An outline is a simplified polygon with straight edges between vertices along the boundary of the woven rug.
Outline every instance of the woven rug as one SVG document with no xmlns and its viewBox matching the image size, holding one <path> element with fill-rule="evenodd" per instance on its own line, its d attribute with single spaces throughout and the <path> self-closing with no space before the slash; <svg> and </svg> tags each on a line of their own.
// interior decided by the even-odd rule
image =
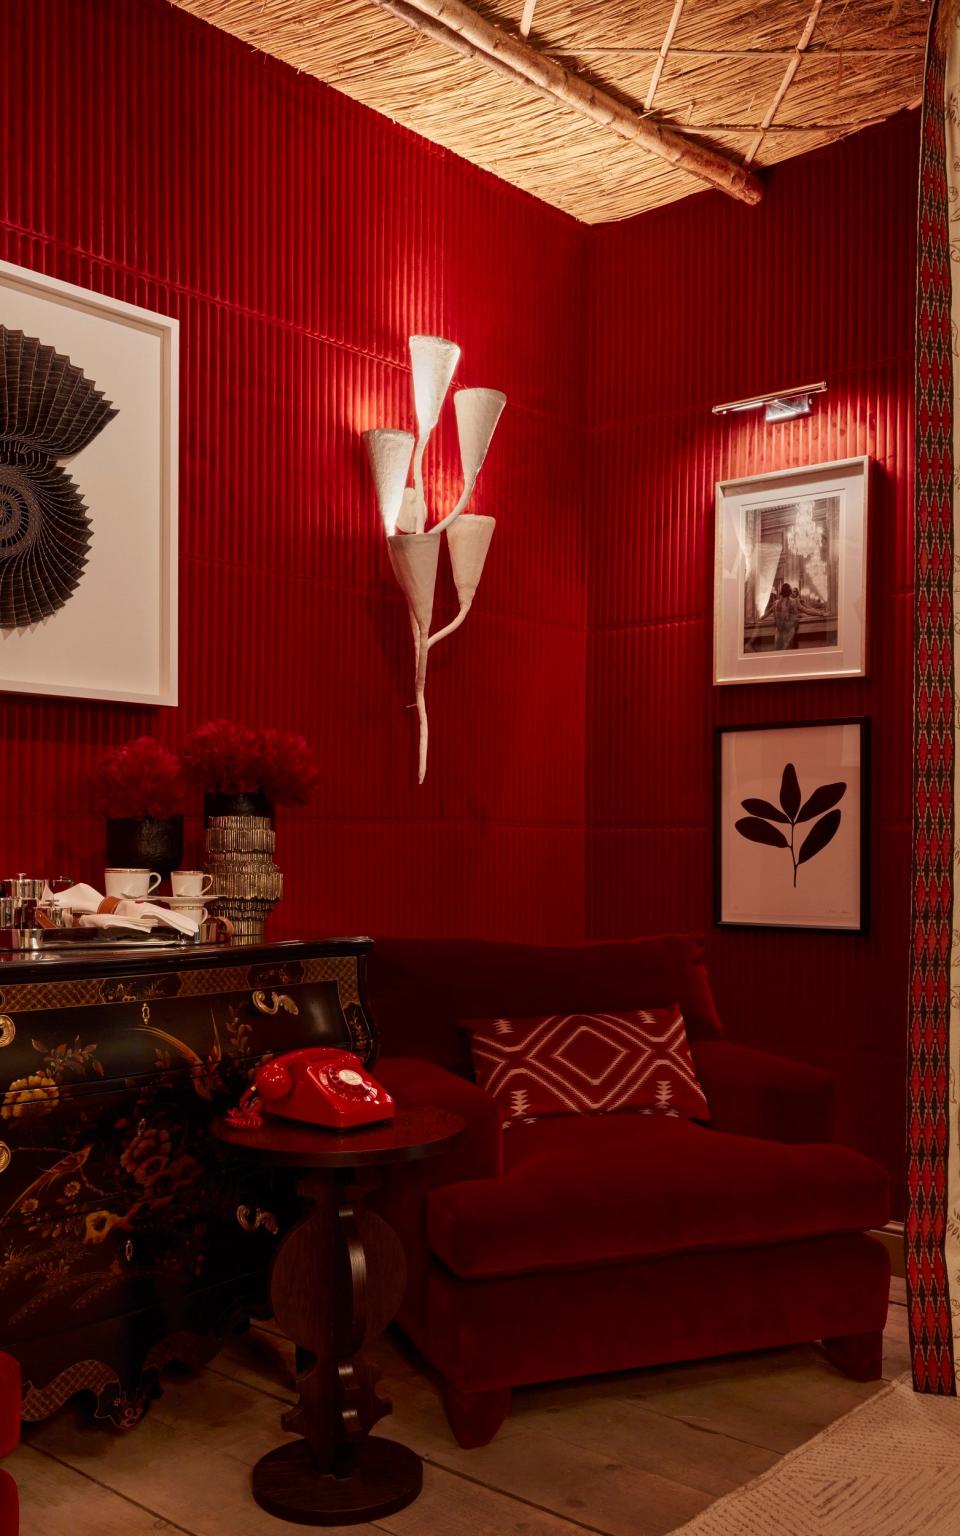
<svg viewBox="0 0 960 1536">
<path fill-rule="evenodd" d="M 681 1536 L 957 1536 L 960 1531 L 960 1403 L 953 1397 L 916 1394 L 906 1374 L 788 1455 L 759 1478 L 726 1496 L 673 1534 Z"/>
</svg>

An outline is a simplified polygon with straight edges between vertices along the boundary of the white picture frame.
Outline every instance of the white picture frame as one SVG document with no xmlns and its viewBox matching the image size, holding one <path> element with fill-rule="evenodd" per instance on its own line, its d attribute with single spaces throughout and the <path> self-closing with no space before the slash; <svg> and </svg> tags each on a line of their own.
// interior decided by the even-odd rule
<svg viewBox="0 0 960 1536">
<path fill-rule="evenodd" d="M 867 553 L 870 458 L 861 457 L 718 482 L 716 495 L 714 683 L 720 685 L 865 676 L 867 660 Z"/>
<path fill-rule="evenodd" d="M 868 930 L 870 897 L 870 722 L 865 716 L 838 719 L 719 727 L 715 730 L 714 783 L 714 920 L 718 927 L 758 927 L 865 934 Z"/>
<path fill-rule="evenodd" d="M 7 262 L 0 262 L 0 324 L 68 357 L 116 408 L 116 414 L 80 452 L 53 461 L 69 474 L 83 498 L 91 529 L 86 562 L 76 587 L 55 613 L 21 626 L 0 627 L 0 691 L 173 706 L 178 700 L 177 622 L 179 321 Z"/>
</svg>

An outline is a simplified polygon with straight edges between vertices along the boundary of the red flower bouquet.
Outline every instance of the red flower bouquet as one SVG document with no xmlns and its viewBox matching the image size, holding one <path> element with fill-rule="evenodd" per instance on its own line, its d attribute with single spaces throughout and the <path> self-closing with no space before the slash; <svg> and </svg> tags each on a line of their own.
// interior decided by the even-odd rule
<svg viewBox="0 0 960 1536">
<path fill-rule="evenodd" d="M 298 734 L 266 729 L 260 737 L 261 761 L 261 780 L 263 791 L 271 802 L 285 804 L 302 804 L 306 802 L 319 776 L 318 768 L 306 740 Z"/>
<path fill-rule="evenodd" d="M 141 820 L 170 818 L 178 812 L 182 798 L 182 784 L 178 759 L 151 736 L 141 736 L 109 752 L 101 761 L 98 771 L 99 795 L 102 810 L 108 817 Z"/>
<path fill-rule="evenodd" d="M 205 723 L 188 736 L 182 747 L 182 760 L 185 777 L 213 796 L 260 795 L 270 803 L 305 803 L 318 777 L 318 769 L 305 739 L 297 734 L 273 730 L 259 732 L 239 723 L 222 719 Z"/>
<path fill-rule="evenodd" d="M 260 788 L 260 753 L 257 733 L 238 723 L 223 719 L 201 725 L 185 739 L 181 751 L 181 758 L 185 777 L 210 793 L 234 795 L 254 792 Z"/>
</svg>

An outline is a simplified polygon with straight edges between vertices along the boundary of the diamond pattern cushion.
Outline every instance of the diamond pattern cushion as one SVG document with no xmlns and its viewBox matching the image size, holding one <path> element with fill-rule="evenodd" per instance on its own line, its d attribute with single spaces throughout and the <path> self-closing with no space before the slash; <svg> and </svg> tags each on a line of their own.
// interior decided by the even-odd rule
<svg viewBox="0 0 960 1536">
<path fill-rule="evenodd" d="M 692 1061 L 683 1015 L 676 1003 L 670 1007 L 621 1013 L 617 1012 L 553 1014 L 520 1019 L 475 1020 L 464 1023 L 470 1034 L 477 1083 L 501 1105 L 508 1123 L 547 1116 L 606 1113 L 629 1110 L 700 1119 L 709 1119 L 709 1110 Z"/>
</svg>

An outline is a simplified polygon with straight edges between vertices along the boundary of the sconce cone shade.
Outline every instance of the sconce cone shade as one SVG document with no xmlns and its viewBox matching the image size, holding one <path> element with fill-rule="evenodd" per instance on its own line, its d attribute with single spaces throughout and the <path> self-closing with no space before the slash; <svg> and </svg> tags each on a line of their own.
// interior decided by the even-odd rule
<svg viewBox="0 0 960 1536">
<path fill-rule="evenodd" d="M 432 617 L 440 544 L 440 539 L 434 532 L 406 535 L 396 534 L 388 538 L 388 551 L 396 578 L 406 597 L 411 614 L 419 630 L 424 634 L 428 632 Z"/>
<path fill-rule="evenodd" d="M 414 447 L 413 434 L 404 431 L 388 429 L 372 429 L 363 434 L 376 489 L 379 509 L 387 536 L 391 537 L 396 531 Z"/>
<path fill-rule="evenodd" d="M 469 484 L 472 491 L 506 402 L 506 395 L 494 389 L 477 387 L 458 390 L 454 396 L 454 400 L 465 486 Z"/>
<path fill-rule="evenodd" d="M 436 424 L 445 398 L 461 355 L 461 350 L 458 345 L 442 338 L 418 335 L 410 337 L 409 343 L 416 414 L 421 438 L 428 436 Z"/>
<path fill-rule="evenodd" d="M 495 518 L 483 515 L 463 515 L 446 529 L 452 570 L 461 609 L 469 607 L 479 584 L 496 525 Z"/>
<path fill-rule="evenodd" d="M 501 392 L 490 388 L 477 387 L 458 390 L 454 397 L 463 474 L 463 488 L 460 498 L 451 512 L 434 525 L 434 531 L 449 531 L 468 505 L 498 422 L 506 403 L 506 396 Z"/>
</svg>

